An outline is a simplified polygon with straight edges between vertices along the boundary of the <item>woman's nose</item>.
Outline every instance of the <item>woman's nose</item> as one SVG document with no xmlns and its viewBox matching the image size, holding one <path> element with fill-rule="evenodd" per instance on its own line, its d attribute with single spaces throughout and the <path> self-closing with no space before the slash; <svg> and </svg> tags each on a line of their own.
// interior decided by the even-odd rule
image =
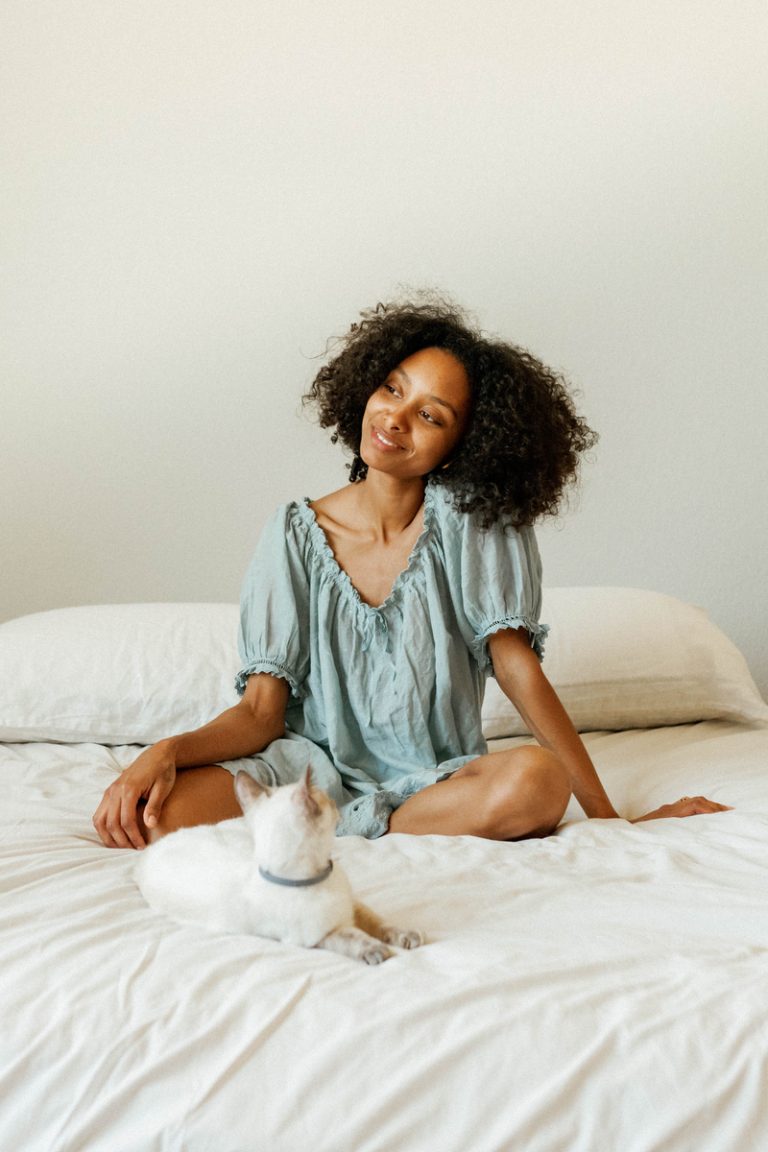
<svg viewBox="0 0 768 1152">
<path fill-rule="evenodd" d="M 385 413 L 385 420 L 386 426 L 392 430 L 402 429 L 407 421 L 407 415 L 401 402 L 395 400 L 387 406 Z"/>
</svg>

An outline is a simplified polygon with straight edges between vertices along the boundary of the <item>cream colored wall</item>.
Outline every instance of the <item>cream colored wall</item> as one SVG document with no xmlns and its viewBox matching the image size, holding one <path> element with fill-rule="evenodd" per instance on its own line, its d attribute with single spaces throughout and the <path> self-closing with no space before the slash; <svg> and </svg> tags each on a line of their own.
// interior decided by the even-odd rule
<svg viewBox="0 0 768 1152">
<path fill-rule="evenodd" d="M 276 502 L 343 483 L 342 460 L 297 410 L 329 335 L 343 331 L 359 310 L 405 285 L 439 285 L 472 309 L 487 328 L 521 342 L 571 375 L 601 436 L 575 510 L 540 533 L 549 584 L 627 584 L 659 589 L 703 605 L 746 652 L 764 691 L 768 683 L 766 326 L 766 13 L 763 3 L 495 0 L 285 2 L 156 3 L 145 0 L 5 0 L 0 17 L 5 72 L 2 405 L 0 476 L 3 552 L 0 618 L 54 606 L 105 601 L 233 599 L 260 526 Z"/>
</svg>

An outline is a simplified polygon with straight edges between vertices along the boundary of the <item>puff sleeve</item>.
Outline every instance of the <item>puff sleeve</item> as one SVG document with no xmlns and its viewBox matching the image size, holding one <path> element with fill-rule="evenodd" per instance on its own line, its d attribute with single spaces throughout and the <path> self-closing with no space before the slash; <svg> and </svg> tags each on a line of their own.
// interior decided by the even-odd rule
<svg viewBox="0 0 768 1152">
<path fill-rule="evenodd" d="M 540 622 L 542 595 L 542 566 L 534 530 L 530 526 L 519 529 L 497 525 L 482 531 L 474 517 L 454 511 L 443 503 L 442 512 L 445 563 L 453 601 L 463 635 L 483 671 L 493 673 L 487 647 L 487 638 L 500 630 L 523 627 L 527 631 L 531 645 L 541 660 L 548 626 Z"/>
<path fill-rule="evenodd" d="M 295 505 L 286 505 L 277 510 L 265 525 L 243 583 L 240 606 L 239 654 L 242 666 L 234 685 L 241 696 L 250 675 L 265 672 L 284 679 L 289 683 L 293 697 L 300 699 L 304 694 L 302 686 L 309 672 L 309 580 L 305 566 L 306 541 L 300 529 Z"/>
</svg>

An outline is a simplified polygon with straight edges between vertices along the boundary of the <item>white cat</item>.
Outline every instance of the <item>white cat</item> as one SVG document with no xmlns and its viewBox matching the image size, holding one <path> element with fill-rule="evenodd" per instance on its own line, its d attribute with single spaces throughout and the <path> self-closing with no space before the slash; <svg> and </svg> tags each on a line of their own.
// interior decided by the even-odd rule
<svg viewBox="0 0 768 1152">
<path fill-rule="evenodd" d="M 311 785 L 310 769 L 299 783 L 275 788 L 264 787 L 243 772 L 236 774 L 235 791 L 245 816 L 221 823 L 182 829 L 157 840 L 141 853 L 136 869 L 136 880 L 149 906 L 179 921 L 196 924 L 214 931 L 260 935 L 300 947 L 327 949 L 373 965 L 393 956 L 389 944 L 412 949 L 423 943 L 422 933 L 385 926 L 369 908 L 353 899 L 350 884 L 340 865 L 330 859 L 339 811 L 324 791 Z"/>
</svg>

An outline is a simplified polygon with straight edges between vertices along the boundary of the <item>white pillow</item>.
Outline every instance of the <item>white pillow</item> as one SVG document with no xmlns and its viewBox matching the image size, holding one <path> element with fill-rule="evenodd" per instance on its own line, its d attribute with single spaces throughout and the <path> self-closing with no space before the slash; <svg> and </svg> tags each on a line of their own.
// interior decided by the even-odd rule
<svg viewBox="0 0 768 1152">
<path fill-rule="evenodd" d="M 712 622 L 704 611 L 661 593 L 628 588 L 584 587 L 544 589 L 541 619 L 552 627 L 546 643 L 543 668 L 579 731 L 658 727 L 714 719 L 768 723 L 768 705 L 762 699 L 739 650 Z M 483 727 L 487 738 L 526 734 L 526 726 L 493 678 L 488 681 L 483 708 Z"/>
<path fill-rule="evenodd" d="M 26 616 L 0 624 L 0 739 L 8 741 L 45 741 L 147 744 L 202 725 L 238 700 L 233 684 L 240 665 L 237 650 L 239 615 L 238 605 L 160 603 L 67 608 Z"/>
<path fill-rule="evenodd" d="M 150 744 L 164 737 L 201 726 L 238 700 L 233 683 L 240 664 L 237 651 L 238 607 L 234 604 L 186 604 L 162 603 L 70 608 L 35 614 L 0 624 L 0 740 Z M 768 722 L 768 706 L 760 698 L 742 655 L 702 611 L 657 593 L 621 588 L 546 589 L 542 619 L 551 625 L 543 666 L 579 731 L 660 726 L 715 718 Z M 489 680 L 482 712 L 487 737 L 525 734 L 525 726 L 494 680 Z"/>
</svg>

